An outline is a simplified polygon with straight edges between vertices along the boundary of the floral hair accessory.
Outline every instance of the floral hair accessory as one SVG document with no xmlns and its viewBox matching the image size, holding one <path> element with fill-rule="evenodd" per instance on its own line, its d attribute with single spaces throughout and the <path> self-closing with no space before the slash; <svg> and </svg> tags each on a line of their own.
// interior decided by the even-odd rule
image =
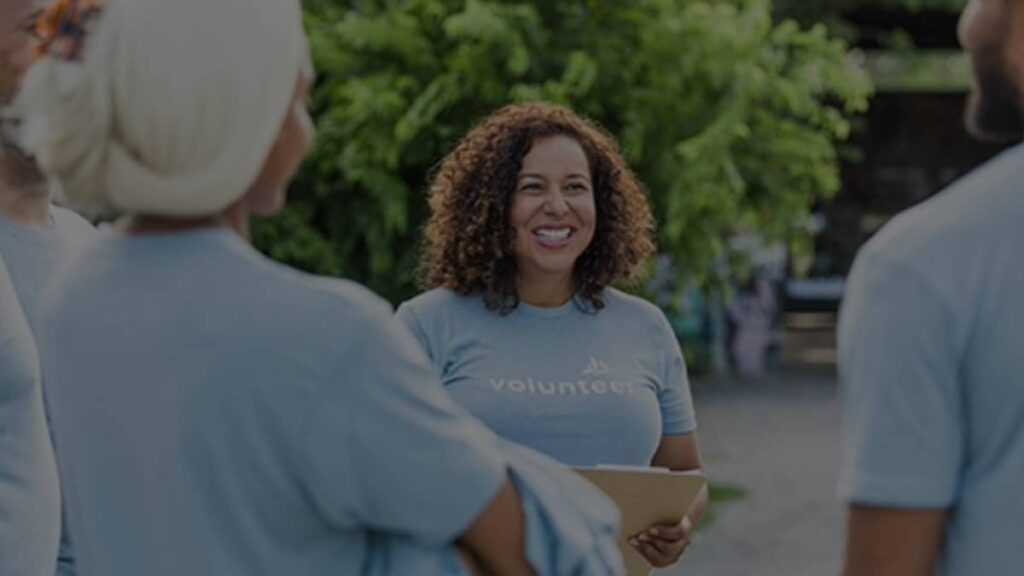
<svg viewBox="0 0 1024 576">
<path fill-rule="evenodd" d="M 38 43 L 34 50 L 36 58 L 51 57 L 66 61 L 76 61 L 80 58 L 87 32 L 86 25 L 102 11 L 102 0 L 56 0 L 40 13 L 34 22 L 34 34 Z"/>
</svg>

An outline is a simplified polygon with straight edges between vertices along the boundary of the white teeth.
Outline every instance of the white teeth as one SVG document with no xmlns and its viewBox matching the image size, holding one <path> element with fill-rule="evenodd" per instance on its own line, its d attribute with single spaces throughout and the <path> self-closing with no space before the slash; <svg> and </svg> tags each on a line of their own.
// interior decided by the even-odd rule
<svg viewBox="0 0 1024 576">
<path fill-rule="evenodd" d="M 559 229 L 538 229 L 534 231 L 536 235 L 541 238 L 551 240 L 563 240 L 568 238 L 571 232 L 569 228 L 563 228 Z"/>
</svg>

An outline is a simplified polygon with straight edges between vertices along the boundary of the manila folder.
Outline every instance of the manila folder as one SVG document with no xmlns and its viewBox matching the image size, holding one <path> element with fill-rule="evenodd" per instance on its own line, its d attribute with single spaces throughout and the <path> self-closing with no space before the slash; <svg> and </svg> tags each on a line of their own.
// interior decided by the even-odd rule
<svg viewBox="0 0 1024 576">
<path fill-rule="evenodd" d="M 619 541 L 627 576 L 647 576 L 652 570 L 650 564 L 627 542 L 629 538 L 653 526 L 678 524 L 689 510 L 706 482 L 705 478 L 698 474 L 674 472 L 661 468 L 627 467 L 594 467 L 573 469 L 603 491 L 617 506 L 621 515 L 621 530 Z"/>
</svg>

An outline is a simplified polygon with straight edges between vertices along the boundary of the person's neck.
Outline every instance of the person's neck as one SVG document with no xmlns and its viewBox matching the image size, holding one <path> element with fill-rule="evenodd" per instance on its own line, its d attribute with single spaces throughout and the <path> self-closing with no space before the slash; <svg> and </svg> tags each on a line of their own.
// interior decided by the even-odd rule
<svg viewBox="0 0 1024 576">
<path fill-rule="evenodd" d="M 527 277 L 520 275 L 517 288 L 520 301 L 531 306 L 542 308 L 557 308 L 567 303 L 573 297 L 574 293 L 572 286 L 572 274 L 565 275 L 547 275 L 540 277 L 533 275 Z"/>
<path fill-rule="evenodd" d="M 41 182 L 23 185 L 19 185 L 12 183 L 0 172 L 0 217 L 22 227 L 34 229 L 48 229 L 52 227 L 51 200 L 47 186 L 45 182 Z"/>
<path fill-rule="evenodd" d="M 245 240 L 250 241 L 250 213 L 246 202 L 239 201 L 218 213 L 209 217 L 191 218 L 171 217 L 140 214 L 130 215 L 121 220 L 118 225 L 118 229 L 125 234 L 140 236 L 165 235 L 192 231 L 210 228 L 224 228 L 232 231 Z"/>
</svg>

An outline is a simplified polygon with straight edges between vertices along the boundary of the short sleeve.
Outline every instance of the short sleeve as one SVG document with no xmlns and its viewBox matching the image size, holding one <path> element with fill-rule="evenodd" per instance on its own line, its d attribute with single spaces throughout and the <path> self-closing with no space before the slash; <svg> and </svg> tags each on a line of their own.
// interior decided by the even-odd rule
<svg viewBox="0 0 1024 576">
<path fill-rule="evenodd" d="M 951 310 L 923 279 L 903 265 L 886 262 L 880 253 L 865 253 L 856 261 L 841 311 L 839 331 L 840 376 L 844 427 L 844 450 L 839 493 L 850 502 L 868 505 L 916 508 L 938 508 L 950 506 L 955 498 L 963 451 L 960 391 L 958 377 L 958 356 L 954 346 Z"/>
<path fill-rule="evenodd" d="M 654 349 L 659 350 L 661 370 L 658 397 L 662 419 L 663 435 L 682 435 L 691 433 L 696 429 L 697 425 L 686 366 L 680 345 L 667 319 L 660 310 L 656 310 L 658 325 L 654 335 L 658 338 Z"/>
<path fill-rule="evenodd" d="M 439 365 L 438 354 L 433 349 L 431 337 L 427 332 L 412 306 L 408 303 L 404 303 L 398 307 L 395 317 L 397 320 L 414 338 L 437 371 L 440 373 L 443 367 Z"/>
<path fill-rule="evenodd" d="M 366 323 L 352 349 L 341 352 L 335 365 L 338 380 L 325 387 L 305 438 L 304 480 L 312 499 L 329 520 L 348 529 L 358 527 L 407 535 L 423 542 L 439 544 L 455 540 L 489 504 L 507 478 L 506 463 L 497 451 L 495 436 L 455 404 L 445 392 L 414 341 L 391 317 Z"/>
</svg>

